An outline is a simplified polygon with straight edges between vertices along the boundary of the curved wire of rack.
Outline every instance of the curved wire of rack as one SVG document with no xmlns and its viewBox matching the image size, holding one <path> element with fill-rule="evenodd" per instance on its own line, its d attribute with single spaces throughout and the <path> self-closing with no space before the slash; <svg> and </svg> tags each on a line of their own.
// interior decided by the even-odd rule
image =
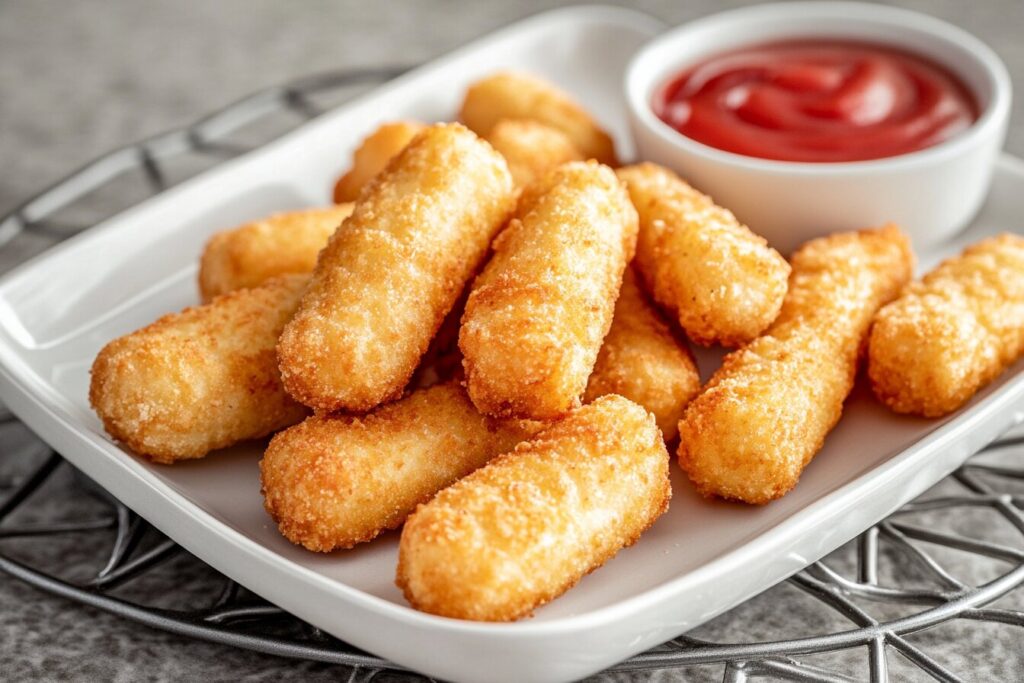
<svg viewBox="0 0 1024 683">
<path fill-rule="evenodd" d="M 812 636 L 751 643 L 717 643 L 684 635 L 608 669 L 617 672 L 663 669 L 705 664 L 723 664 L 724 681 L 736 683 L 760 677 L 798 681 L 830 682 L 859 680 L 846 672 L 797 660 L 799 656 L 856 648 L 866 649 L 868 678 L 874 682 L 889 680 L 888 650 L 899 653 L 908 663 L 938 681 L 960 681 L 955 673 L 908 640 L 907 636 L 955 619 L 975 620 L 1013 627 L 1024 627 L 1024 612 L 988 606 L 1024 583 L 1024 550 L 1002 543 L 919 526 L 900 519 L 917 512 L 979 508 L 994 510 L 1024 538 L 1024 496 L 1010 493 L 1010 484 L 1024 482 L 1024 468 L 988 464 L 975 458 L 951 476 L 960 493 L 914 501 L 861 535 L 855 542 L 856 576 L 847 576 L 824 560 L 815 562 L 786 581 L 847 621 L 847 627 Z M 111 593 L 185 550 L 155 530 L 117 500 L 81 476 L 82 489 L 102 500 L 107 512 L 88 519 L 12 524 L 17 512 L 31 508 L 31 498 L 60 468 L 69 467 L 60 455 L 39 444 L 33 449 L 43 460 L 15 482 L 0 480 L 0 542 L 15 538 L 50 542 L 56 537 L 90 533 L 109 534 L 109 550 L 93 576 L 81 582 L 62 578 L 53 570 L 27 565 L 0 548 L 0 570 L 41 590 L 174 634 L 276 655 L 347 665 L 367 680 L 384 670 L 403 670 L 399 666 L 343 643 L 246 591 L 225 576 L 218 594 L 210 596 L 205 607 L 187 610 L 156 608 Z M 229 140 L 233 133 L 285 109 L 304 121 L 325 111 L 314 98 L 391 78 L 405 71 L 401 66 L 324 74 L 254 94 L 188 126 L 120 148 L 88 164 L 15 209 L 0 221 L 0 247 L 27 231 L 54 243 L 87 227 L 52 220 L 60 210 L 129 172 L 141 172 L 152 194 L 164 191 L 169 184 L 163 165 L 183 153 L 206 155 L 219 162 L 252 149 Z M 1008 564 L 997 577 L 974 586 L 955 578 L 925 546 L 939 546 Z M 879 558 L 883 546 L 903 558 L 929 580 L 931 587 L 890 585 L 879 579 Z M 861 602 L 903 606 L 910 611 L 886 620 L 873 617 Z M 1024 438 L 1012 436 L 993 443 L 986 451 L 1023 446 Z M 0 427 L 16 424 L 16 417 L 0 408 Z"/>
</svg>

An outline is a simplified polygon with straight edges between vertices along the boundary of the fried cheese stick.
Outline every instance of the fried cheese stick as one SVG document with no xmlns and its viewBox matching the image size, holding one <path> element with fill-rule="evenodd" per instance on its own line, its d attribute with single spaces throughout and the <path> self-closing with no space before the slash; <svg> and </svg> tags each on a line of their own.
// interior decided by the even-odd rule
<svg viewBox="0 0 1024 683">
<path fill-rule="evenodd" d="M 286 394 L 281 384 L 274 348 L 282 329 L 295 311 L 309 276 L 289 275 L 271 280 L 258 287 L 240 290 L 214 299 L 211 303 L 166 316 L 148 326 L 105 345 L 92 365 L 89 399 L 109 435 L 160 464 L 198 457 L 243 440 L 258 438 L 302 420 L 308 412 Z"/>
<path fill-rule="evenodd" d="M 627 267 L 609 331 L 604 340 L 584 395 L 584 401 L 588 402 L 607 394 L 618 394 L 637 403 L 654 414 L 666 441 L 673 439 L 678 433 L 677 426 L 685 407 L 700 391 L 700 376 L 692 354 L 688 347 L 678 341 L 667 323 L 639 289 L 632 269 Z"/>
<path fill-rule="evenodd" d="M 969 247 L 959 256 L 945 261 L 920 281 L 910 284 L 899 299 L 880 310 L 872 329 L 869 348 L 868 372 L 874 391 L 879 400 L 896 412 L 935 417 L 947 414 L 961 407 L 980 389 L 1001 373 L 1024 353 L 1024 236 L 1001 234 Z"/>
<path fill-rule="evenodd" d="M 482 413 L 498 417 L 554 419 L 578 406 L 611 321 L 623 273 L 635 247 L 637 215 L 612 169 L 592 161 L 567 163 L 553 170 L 524 194 L 515 218 L 494 242 L 494 255 L 472 287 L 459 336 L 470 398 Z"/>
<path fill-rule="evenodd" d="M 566 162 L 584 160 L 567 135 L 558 130 L 533 120 L 506 120 L 498 121 L 485 138 L 506 160 L 516 186 L 522 188 L 541 178 L 547 171 Z"/>
<path fill-rule="evenodd" d="M 808 242 L 793 255 L 790 287 L 780 315 L 764 335 L 726 357 L 701 394 L 689 404 L 680 425 L 679 463 L 701 493 L 760 505 L 780 497 L 795 486 L 803 469 L 822 447 L 825 437 L 841 417 L 843 403 L 853 387 L 859 356 L 865 344 L 871 320 L 879 308 L 893 299 L 912 275 L 913 257 L 907 237 L 893 225 L 882 229 L 838 234 Z"/>
<path fill-rule="evenodd" d="M 667 510 L 671 493 L 667 451 L 653 417 L 641 407 L 619 396 L 605 396 L 583 407 L 438 494 L 408 519 L 401 535 L 396 582 L 414 608 L 442 616 L 483 621 L 509 621 L 522 617 L 565 592 L 582 578 L 634 542 Z"/>
<path fill-rule="evenodd" d="M 487 137 L 499 121 L 506 119 L 528 119 L 537 121 L 563 132 L 584 157 L 614 166 L 617 162 L 613 140 L 584 109 L 558 88 L 536 77 L 517 72 L 499 72 L 474 83 L 468 89 L 459 113 L 459 119 L 478 134 Z"/>
<path fill-rule="evenodd" d="M 644 163 L 619 169 L 619 177 L 625 181 L 641 220 L 635 266 L 647 290 L 658 303 L 674 316 L 693 341 L 703 345 L 717 343 L 730 347 L 742 345 L 759 335 L 776 318 L 785 295 L 790 268 L 784 258 L 763 239 L 738 222 L 731 213 L 691 187 L 672 172 L 655 164 Z"/>
<path fill-rule="evenodd" d="M 309 287 L 295 316 L 285 328 L 277 349 L 286 390 L 299 401 L 320 411 L 363 411 L 400 396 L 436 331 L 487 253 L 491 241 L 514 208 L 513 183 L 504 159 L 481 139 L 459 124 L 440 124 L 423 130 L 366 189 L 349 217 L 321 253 Z"/>
<path fill-rule="evenodd" d="M 313 551 L 326 552 L 372 540 L 384 530 L 398 528 L 420 503 L 428 501 L 435 493 L 483 465 L 494 456 L 507 451 L 539 429 L 540 424 L 523 421 L 496 421 L 479 414 L 456 381 L 414 392 L 363 417 L 315 416 L 274 436 L 260 465 L 265 508 L 286 538 Z"/>
<path fill-rule="evenodd" d="M 215 297 L 238 289 L 256 286 L 272 277 L 293 273 L 310 273 L 315 266 L 318 254 L 335 230 L 352 212 L 353 204 L 340 205 L 282 213 L 229 230 L 217 233 L 208 241 L 200 259 L 199 288 L 203 302 L 208 302 Z"/>
<path fill-rule="evenodd" d="M 353 202 L 357 200 L 363 187 L 387 166 L 389 161 L 401 151 L 421 131 L 425 128 L 424 124 L 408 121 L 396 121 L 382 124 L 373 133 L 366 137 L 353 154 L 352 166 L 349 171 L 339 178 L 334 187 L 333 196 L 335 203 Z"/>
</svg>

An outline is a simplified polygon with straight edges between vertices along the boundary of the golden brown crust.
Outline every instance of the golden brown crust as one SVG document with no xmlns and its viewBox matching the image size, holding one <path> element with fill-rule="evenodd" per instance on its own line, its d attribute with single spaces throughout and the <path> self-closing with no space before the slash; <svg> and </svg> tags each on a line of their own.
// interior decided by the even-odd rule
<svg viewBox="0 0 1024 683">
<path fill-rule="evenodd" d="M 468 90 L 459 113 L 459 119 L 479 135 L 487 136 L 502 119 L 527 119 L 534 120 L 556 129 L 568 136 L 572 143 L 585 159 L 593 159 L 612 166 L 618 165 L 613 140 L 584 109 L 558 88 L 533 76 L 515 72 L 499 72 L 474 83 Z"/>
<path fill-rule="evenodd" d="M 396 582 L 415 609 L 449 617 L 489 621 L 510 621 L 521 617 L 558 596 L 634 541 L 666 510 L 671 496 L 667 451 L 651 414 L 620 396 L 604 396 L 580 409 L 438 494 L 431 502 L 421 506 L 407 521 L 401 537 Z"/>
<path fill-rule="evenodd" d="M 319 252 L 326 244 L 330 236 L 352 212 L 352 203 L 334 206 L 281 213 L 216 234 L 208 241 L 201 257 L 198 280 L 201 297 L 204 303 L 218 296 L 243 288 L 254 287 L 273 277 L 287 274 L 312 272 Z"/>
<path fill-rule="evenodd" d="M 584 395 L 585 403 L 607 394 L 618 394 L 635 402 L 654 414 L 665 439 L 671 441 L 678 433 L 677 426 L 685 407 L 700 391 L 699 373 L 690 349 L 675 337 L 667 323 L 639 289 L 632 268 L 627 268 L 609 332 L 604 340 Z"/>
<path fill-rule="evenodd" d="M 505 158 L 516 186 L 522 188 L 540 179 L 547 171 L 566 162 L 583 160 L 583 156 L 563 132 L 542 123 L 531 120 L 512 120 L 504 119 L 495 124 L 486 137 L 487 141 Z"/>
<path fill-rule="evenodd" d="M 636 214 L 623 188 L 612 170 L 595 162 L 572 162 L 554 169 L 522 196 L 516 217 L 494 242 L 494 255 L 475 282 L 466 307 L 459 338 L 470 397 L 481 412 L 493 416 L 554 420 L 578 405 L 611 320 L 622 277 L 636 240 Z"/>
<path fill-rule="evenodd" d="M 163 464 L 206 455 L 209 451 L 259 437 L 300 421 L 308 411 L 290 399 L 281 385 L 274 349 L 280 332 L 296 308 L 309 276 L 292 275 L 275 278 L 256 288 L 240 290 L 215 299 L 211 303 L 166 316 L 140 330 L 110 342 L 100 352 L 92 367 L 89 397 L 107 432 L 136 452 Z"/>
<path fill-rule="evenodd" d="M 646 289 L 658 303 L 674 316 L 693 341 L 705 345 L 717 343 L 730 347 L 739 346 L 753 339 L 769 326 L 778 313 L 787 290 L 788 264 L 765 240 L 738 222 L 731 213 L 691 187 L 672 172 L 654 164 L 644 163 L 619 169 L 619 177 L 625 181 L 641 220 L 635 266 Z"/>
<path fill-rule="evenodd" d="M 453 382 L 414 392 L 401 400 L 384 406 L 363 417 L 315 416 L 274 436 L 260 465 L 265 508 L 286 538 L 313 551 L 327 552 L 371 540 L 385 530 L 399 527 L 418 505 L 427 501 L 436 493 L 539 430 L 540 424 L 517 421 L 495 421 L 478 414 L 459 385 Z"/>
<path fill-rule="evenodd" d="M 785 494 L 796 484 L 802 471 L 822 446 L 826 436 L 840 418 L 844 402 L 853 386 L 858 360 L 865 343 L 872 317 L 881 306 L 892 300 L 912 275 L 913 257 L 907 237 L 893 225 L 882 229 L 838 234 L 811 241 L 793 255 L 789 291 L 778 318 L 762 336 L 726 357 L 701 394 L 688 405 L 680 425 L 679 463 L 701 493 L 757 504 L 764 504 Z"/>
<path fill-rule="evenodd" d="M 896 412 L 935 417 L 947 414 L 961 407 L 980 389 L 1000 374 L 1024 353 L 1024 237 L 1003 233 L 969 247 L 959 256 L 945 261 L 919 281 L 908 286 L 900 298 L 883 308 L 876 318 L 870 338 L 868 372 L 875 393 L 879 400 Z"/>
<path fill-rule="evenodd" d="M 355 202 L 359 197 L 361 191 L 373 178 L 385 168 L 391 159 L 404 149 L 415 136 L 426 127 L 422 123 L 409 121 L 396 121 L 382 124 L 371 134 L 364 139 L 353 155 L 352 166 L 336 183 L 333 192 L 334 203 Z"/>
<path fill-rule="evenodd" d="M 365 190 L 352 213 L 321 253 L 311 283 L 296 315 L 285 329 L 277 349 L 285 388 L 299 401 L 320 411 L 365 411 L 400 396 L 436 331 L 486 254 L 491 241 L 512 210 L 515 199 L 510 175 L 502 156 L 460 124 L 442 124 L 427 128 L 413 140 Z"/>
</svg>

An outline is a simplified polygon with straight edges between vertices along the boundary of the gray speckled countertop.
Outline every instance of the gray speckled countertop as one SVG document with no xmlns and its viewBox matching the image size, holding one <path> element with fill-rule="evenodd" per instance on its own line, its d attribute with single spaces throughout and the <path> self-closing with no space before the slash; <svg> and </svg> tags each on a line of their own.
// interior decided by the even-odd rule
<svg viewBox="0 0 1024 683">
<path fill-rule="evenodd" d="M 6 169 L 0 177 L 0 214 L 68 171 L 110 148 L 189 121 L 254 90 L 298 76 L 350 66 L 422 62 L 512 21 L 558 4 L 547 0 L 460 2 L 271 2 L 267 0 L 174 1 L 139 0 L 27 1 L 0 2 L 0 157 Z M 304 680 L 346 680 L 351 672 L 343 667 L 287 660 L 180 638 L 46 595 L 0 574 L 0 680 L 277 680 L 286 676 Z M 1020 631 L 958 621 L 915 637 L 915 642 L 970 680 L 1024 680 L 1024 656 Z M 733 641 L 782 638 L 829 624 L 797 590 L 782 584 L 698 630 L 701 637 Z M 904 0 L 895 4 L 923 10 L 952 21 L 988 41 L 1007 62 L 1019 93 L 1024 91 L 1024 3 L 1019 0 Z M 139 589 L 162 595 L 169 606 L 191 597 L 181 586 L 213 579 L 211 570 L 186 555 L 160 567 Z M 64 470 L 34 505 L 32 515 L 71 518 L 87 515 L 96 505 Z M 714 0 L 649 0 L 630 4 L 673 24 L 744 2 Z M 598 677 L 620 681 L 719 680 L 721 668 L 695 668 L 679 671 Z M 866 677 L 862 651 L 815 656 L 809 660 L 837 667 L 860 679 Z M 992 567 L 972 559 L 950 555 L 947 566 L 963 580 L 991 578 Z M 57 558 L 72 575 L 85 570 L 95 548 L 86 539 Z M 979 512 L 963 512 L 952 524 L 964 535 L 992 531 L 994 521 Z M 1018 97 L 1007 147 L 1024 156 L 1024 97 Z M 0 455 L 0 486 L 17 478 L 26 465 Z M 46 545 L 12 545 L 28 561 L 42 560 L 56 551 Z M 0 427 L 2 448 L 15 447 L 29 438 L 17 427 Z M 891 656 L 890 665 L 896 679 L 920 680 L 923 675 Z M 998 604 L 1021 609 L 1024 599 L 1018 590 Z M 8 269 L 19 256 L 0 253 L 0 270 Z M 848 560 L 848 548 L 835 555 L 838 567 Z M 384 674 L 374 680 L 405 680 L 400 674 Z M 922 525 L 951 522 L 921 517 Z"/>
</svg>

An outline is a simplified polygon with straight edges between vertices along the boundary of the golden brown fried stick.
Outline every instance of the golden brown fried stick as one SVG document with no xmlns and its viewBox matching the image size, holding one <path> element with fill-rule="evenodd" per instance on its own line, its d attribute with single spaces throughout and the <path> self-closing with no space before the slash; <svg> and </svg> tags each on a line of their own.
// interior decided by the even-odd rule
<svg viewBox="0 0 1024 683">
<path fill-rule="evenodd" d="M 547 171 L 566 162 L 583 160 L 581 153 L 576 149 L 569 137 L 557 129 L 533 120 L 505 120 L 498 121 L 485 138 L 506 160 L 516 186 L 522 188 L 541 178 Z"/>
<path fill-rule="evenodd" d="M 877 230 L 838 234 L 808 242 L 794 254 L 789 291 L 779 317 L 763 336 L 727 356 L 702 393 L 688 405 L 680 425 L 679 462 L 701 493 L 760 505 L 782 496 L 792 488 L 841 415 L 843 403 L 852 388 L 860 353 L 865 343 L 872 318 L 880 307 L 893 299 L 912 275 L 913 257 L 907 237 L 894 225 Z"/>
<path fill-rule="evenodd" d="M 474 284 L 466 306 L 459 338 L 470 397 L 482 413 L 502 417 L 554 419 L 577 407 L 612 317 L 626 263 L 631 259 L 636 237 L 636 212 L 612 170 L 595 162 L 571 162 L 553 170 L 525 193 L 516 217 L 494 242 L 494 255 Z"/>
<path fill-rule="evenodd" d="M 321 253 L 313 278 L 295 317 L 286 327 L 277 349 L 285 387 L 298 401 L 322 411 L 364 411 L 400 395 L 444 318 L 487 253 L 490 243 L 514 207 L 514 189 L 504 158 L 460 124 L 435 125 L 421 132 L 366 189 L 349 217 Z"/>
<path fill-rule="evenodd" d="M 539 429 L 540 423 L 497 421 L 479 415 L 458 383 L 452 382 L 417 391 L 363 417 L 315 416 L 274 436 L 260 465 L 265 507 L 286 538 L 313 551 L 326 552 L 371 540 L 385 530 L 399 527 L 418 505 L 427 501 L 438 491 L 485 464 L 491 458 L 510 449 Z"/>
<path fill-rule="evenodd" d="M 349 171 L 339 178 L 334 187 L 333 196 L 335 203 L 353 202 L 357 200 L 363 187 L 387 166 L 388 162 L 402 150 L 425 127 L 422 123 L 407 121 L 397 121 L 382 124 L 370 135 L 364 139 L 359 148 L 354 152 L 352 166 Z"/>
<path fill-rule="evenodd" d="M 680 325 L 695 342 L 705 345 L 716 343 L 731 347 L 738 346 L 756 337 L 776 318 L 786 292 L 789 265 L 766 241 L 738 222 L 729 211 L 714 204 L 710 198 L 698 192 L 670 171 L 654 164 L 644 163 L 618 170 L 619 177 L 625 181 L 640 218 L 640 229 L 635 266 L 647 290 L 657 302 L 678 319 Z"/>
<path fill-rule="evenodd" d="M 476 82 L 469 87 L 459 113 L 459 120 L 483 137 L 487 136 L 501 119 L 528 119 L 537 121 L 563 132 L 585 158 L 592 158 L 604 164 L 618 165 L 612 139 L 594 120 L 589 114 L 566 94 L 554 86 L 533 76 L 514 72 L 499 72 Z"/>
<path fill-rule="evenodd" d="M 107 432 L 137 452 L 163 464 L 202 456 L 212 450 L 262 436 L 300 421 L 308 411 L 290 399 L 281 385 L 274 349 L 280 332 L 296 308 L 309 276 L 290 275 L 270 280 L 259 287 L 240 290 L 218 298 L 208 304 L 166 316 L 140 330 L 108 343 L 93 363 L 89 397 Z"/>
<path fill-rule="evenodd" d="M 870 338 L 868 371 L 876 397 L 894 411 L 936 417 L 956 410 L 1024 353 L 1024 236 L 1003 234 L 968 247 L 961 256 L 945 261 L 921 280 L 908 286 L 900 298 L 883 308 L 876 318 Z"/>
<path fill-rule="evenodd" d="M 677 425 L 687 404 L 700 391 L 700 377 L 692 354 L 687 347 L 676 339 L 667 323 L 639 289 L 632 268 L 627 268 L 609 332 L 604 340 L 584 395 L 584 401 L 589 402 L 605 394 L 618 394 L 635 402 L 654 414 L 665 439 L 669 441 L 678 434 Z"/>
<path fill-rule="evenodd" d="M 401 536 L 396 582 L 415 609 L 449 617 L 488 621 L 516 620 L 568 590 L 586 574 L 601 566 L 622 548 L 631 545 L 668 507 L 670 491 L 667 450 L 651 414 L 620 396 L 605 396 L 587 405 L 443 491 L 408 518 Z"/>
<path fill-rule="evenodd" d="M 202 300 L 207 302 L 218 296 L 238 289 L 256 286 L 272 277 L 286 274 L 311 272 L 316 264 L 317 256 L 335 230 L 352 212 L 352 203 L 334 206 L 281 213 L 229 230 L 217 233 L 208 241 L 200 260 L 199 287 Z"/>
</svg>

